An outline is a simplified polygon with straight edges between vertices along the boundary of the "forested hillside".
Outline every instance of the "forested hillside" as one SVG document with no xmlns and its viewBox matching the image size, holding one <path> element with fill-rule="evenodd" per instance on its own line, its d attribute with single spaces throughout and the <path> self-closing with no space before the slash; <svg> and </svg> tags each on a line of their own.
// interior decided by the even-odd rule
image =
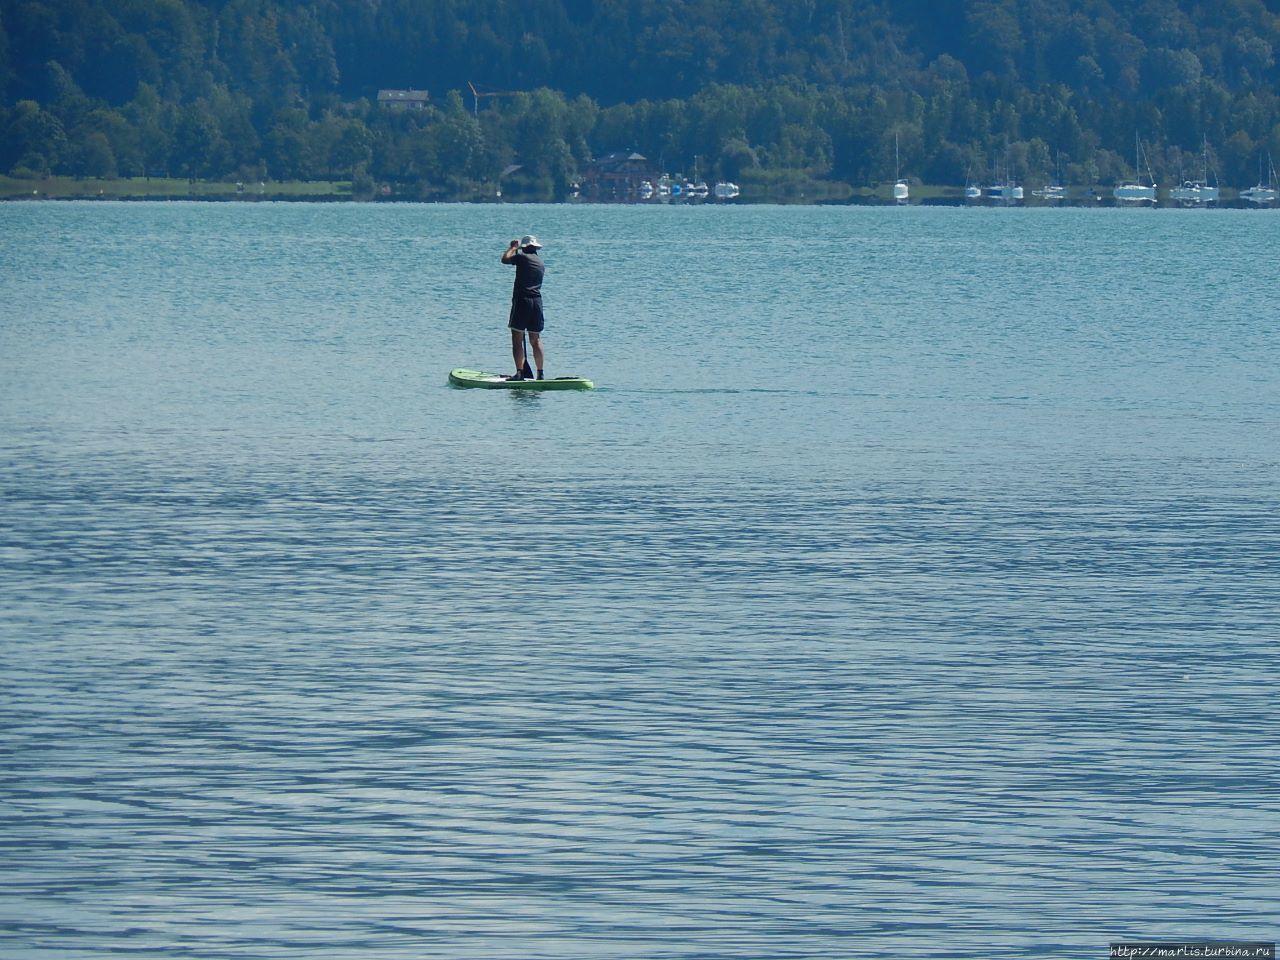
<svg viewBox="0 0 1280 960">
<path fill-rule="evenodd" d="M 1141 136 L 1159 179 L 1200 170 L 1203 143 L 1223 183 L 1246 185 L 1256 180 L 1260 152 L 1280 153 L 1280 12 L 1265 0 L 605 0 L 311 0 L 0 0 L 0 170 L 18 175 L 137 176 L 249 179 L 351 178 L 365 190 L 388 183 L 401 195 L 465 198 L 491 189 L 503 171 L 518 164 L 505 189 L 537 200 L 562 197 L 590 158 L 618 149 L 637 150 L 669 168 L 768 186 L 871 183 L 893 176 L 895 136 L 905 174 L 944 185 L 986 175 L 998 161 L 1028 180 L 1058 168 L 1076 183 L 1105 183 L 1132 173 L 1135 135 Z M 423 111 L 378 106 L 382 88 L 426 89 L 432 100 Z"/>
</svg>

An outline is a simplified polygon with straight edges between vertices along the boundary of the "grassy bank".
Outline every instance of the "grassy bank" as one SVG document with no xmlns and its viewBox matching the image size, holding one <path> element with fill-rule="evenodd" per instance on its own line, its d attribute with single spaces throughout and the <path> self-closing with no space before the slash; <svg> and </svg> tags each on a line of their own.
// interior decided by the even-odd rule
<svg viewBox="0 0 1280 960">
<path fill-rule="evenodd" d="M 350 181 L 304 181 L 231 183 L 216 181 L 190 181 L 184 178 L 145 178 L 83 179 L 68 177 L 52 177 L 37 179 L 23 179 L 0 175 L 0 199 L 40 198 L 47 199 L 119 199 L 142 200 L 183 199 L 206 200 L 331 200 L 352 199 Z"/>
<path fill-rule="evenodd" d="M 190 181 L 184 178 L 122 178 L 104 179 L 61 177 L 34 179 L 0 176 L 0 199 L 229 200 L 330 200 L 373 199 L 369 196 L 353 197 L 351 181 L 312 181 L 254 182 Z M 840 182 L 777 174 L 744 179 L 742 203 L 823 204 L 892 202 L 892 184 L 858 187 Z M 962 188 L 912 184 L 912 202 L 963 198 Z M 430 198 L 458 202 L 495 202 L 491 194 L 461 189 L 453 194 L 433 194 Z M 394 200 L 418 199 L 413 190 L 385 187 L 376 194 L 379 199 Z M 522 202 L 519 192 L 507 190 L 509 202 Z"/>
</svg>

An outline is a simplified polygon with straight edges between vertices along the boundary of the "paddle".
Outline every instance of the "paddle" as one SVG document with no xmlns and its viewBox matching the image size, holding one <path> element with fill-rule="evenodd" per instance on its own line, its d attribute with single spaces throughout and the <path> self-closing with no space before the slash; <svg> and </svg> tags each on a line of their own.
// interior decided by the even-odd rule
<svg viewBox="0 0 1280 960">
<path fill-rule="evenodd" d="M 524 356 L 524 364 L 522 370 L 522 375 L 528 379 L 534 379 L 534 374 L 529 361 L 531 345 L 528 339 L 526 330 L 521 332 Z"/>
</svg>

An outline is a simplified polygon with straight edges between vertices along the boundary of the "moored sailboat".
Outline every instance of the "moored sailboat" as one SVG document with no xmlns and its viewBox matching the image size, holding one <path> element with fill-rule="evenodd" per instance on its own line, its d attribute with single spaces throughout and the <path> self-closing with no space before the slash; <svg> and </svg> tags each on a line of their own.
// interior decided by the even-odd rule
<svg viewBox="0 0 1280 960">
<path fill-rule="evenodd" d="M 1259 158 L 1259 182 L 1255 187 L 1240 191 L 1240 197 L 1252 203 L 1259 204 L 1268 204 L 1276 201 L 1280 196 L 1280 191 L 1276 185 L 1276 169 L 1269 153 L 1267 156 L 1267 162 L 1265 180 L 1263 175 L 1262 156 L 1260 153 Z"/>
<path fill-rule="evenodd" d="M 1024 198 L 1024 188 L 1012 177 L 1012 165 L 1009 153 L 1009 147 L 1006 140 L 1003 177 L 997 161 L 994 171 L 994 182 L 985 191 L 987 196 L 995 202 L 1008 205 L 1017 202 L 1021 202 Z"/>
<path fill-rule="evenodd" d="M 907 204 L 909 197 L 909 186 L 908 181 L 900 177 L 899 160 L 899 143 L 898 136 L 895 132 L 895 183 L 893 187 L 893 197 L 895 202 L 899 204 Z"/>
<path fill-rule="evenodd" d="M 1211 186 L 1209 182 L 1209 173 L 1207 143 L 1207 138 L 1203 144 L 1202 165 L 1202 177 L 1197 180 L 1183 180 L 1180 185 L 1171 189 L 1169 193 L 1170 198 L 1185 206 L 1196 206 L 1218 201 L 1220 190 L 1216 183 Z"/>
<path fill-rule="evenodd" d="M 1061 201 L 1066 199 L 1066 186 L 1062 183 L 1061 168 L 1061 158 L 1059 154 L 1056 164 L 1054 179 L 1046 182 L 1039 188 L 1032 191 L 1032 195 L 1039 199 L 1049 201 Z"/>
<path fill-rule="evenodd" d="M 1157 186 L 1147 164 L 1148 179 L 1151 181 L 1149 186 L 1141 184 L 1140 170 L 1143 165 L 1142 161 L 1145 156 L 1139 135 L 1135 134 L 1135 178 L 1133 182 L 1121 183 L 1114 188 L 1113 195 L 1115 199 L 1124 203 L 1137 203 L 1148 202 L 1154 205 L 1157 201 L 1156 194 Z"/>
</svg>

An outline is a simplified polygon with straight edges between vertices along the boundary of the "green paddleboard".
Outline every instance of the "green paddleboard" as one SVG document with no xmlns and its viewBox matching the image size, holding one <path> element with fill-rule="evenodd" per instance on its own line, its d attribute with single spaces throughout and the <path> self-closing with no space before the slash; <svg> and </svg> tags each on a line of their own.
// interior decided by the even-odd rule
<svg viewBox="0 0 1280 960">
<path fill-rule="evenodd" d="M 495 389 L 510 389 L 542 391 L 549 390 L 589 390 L 594 388 L 593 381 L 579 377 L 560 377 L 541 380 L 528 380 L 514 381 L 506 379 L 503 375 L 461 368 L 450 371 L 449 382 L 458 387 Z"/>
</svg>

